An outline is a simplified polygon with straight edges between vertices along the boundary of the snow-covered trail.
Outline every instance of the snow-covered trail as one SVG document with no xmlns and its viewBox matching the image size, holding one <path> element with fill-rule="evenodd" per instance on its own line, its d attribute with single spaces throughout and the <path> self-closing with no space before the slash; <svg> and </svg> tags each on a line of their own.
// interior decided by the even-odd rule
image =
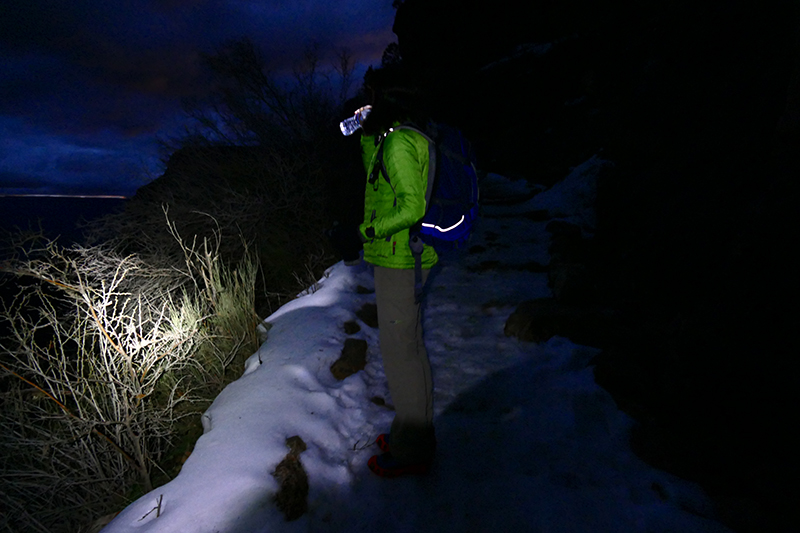
<svg viewBox="0 0 800 533">
<path fill-rule="evenodd" d="M 519 302 L 549 295 L 547 275 L 525 265 L 548 263 L 546 224 L 523 216 L 528 211 L 545 207 L 563 211 L 566 205 L 579 203 L 593 164 L 575 169 L 571 195 L 561 191 L 512 208 L 487 208 L 469 253 L 444 254 L 441 267 L 431 276 L 424 311 L 426 343 L 433 367 L 438 454 L 432 473 L 425 477 L 387 480 L 376 477 L 365 467 L 368 457 L 378 452 L 373 439 L 390 427 L 392 410 L 372 400 L 378 396 L 391 405 L 380 358 L 377 331 L 355 317 L 358 310 L 374 301 L 370 268 L 334 265 L 315 289 L 293 301 L 268 318 L 268 339 L 248 361 L 244 376 L 226 388 L 203 417 L 206 430 L 177 478 L 131 504 L 103 532 L 112 533 L 133 531 L 162 532 L 433 531 L 440 532 L 527 531 L 536 532 L 728 532 L 711 518 L 711 503 L 696 486 L 649 467 L 631 452 L 628 439 L 632 421 L 617 409 L 609 394 L 595 384 L 589 361 L 597 351 L 557 337 L 543 344 L 526 343 L 504 336 L 504 323 Z M 309 447 L 299 456 L 309 478 L 308 513 L 289 523 L 272 501 L 279 485 L 270 473 L 286 454 L 285 438 L 298 434 Z M 338 382 L 329 371 L 348 337 L 367 341 L 367 368 Z M 520 186 L 493 175 L 486 188 L 513 189 Z M 355 319 L 362 329 L 348 336 L 343 324 Z M 574 215 L 585 222 L 579 205 L 572 205 Z"/>
</svg>

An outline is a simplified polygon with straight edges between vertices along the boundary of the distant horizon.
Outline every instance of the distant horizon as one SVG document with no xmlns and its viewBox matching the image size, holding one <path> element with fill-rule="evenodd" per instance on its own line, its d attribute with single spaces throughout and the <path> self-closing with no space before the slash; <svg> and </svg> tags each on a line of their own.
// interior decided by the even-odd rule
<svg viewBox="0 0 800 533">
<path fill-rule="evenodd" d="M 186 111 L 187 100 L 203 108 L 214 95 L 213 74 L 203 57 L 220 53 L 228 43 L 248 39 L 255 45 L 270 76 L 291 78 L 316 54 L 318 73 L 329 72 L 339 65 L 338 53 L 345 49 L 354 69 L 351 88 L 356 91 L 367 68 L 380 65 L 384 50 L 397 39 L 392 29 L 396 12 L 391 1 L 345 0 L 338 2 L 245 2 L 230 0 L 148 0 L 136 2 L 57 2 L 38 0 L 3 0 L 0 24 L 0 190 L 22 192 L 114 191 L 132 197 L 134 186 L 163 172 L 159 141 L 180 138 L 197 124 Z"/>
<path fill-rule="evenodd" d="M 120 199 L 124 199 L 126 200 L 130 198 L 129 196 L 119 195 L 108 195 L 100 194 L 96 195 L 82 194 L 34 194 L 8 193 L 10 194 L 0 193 L 0 198 L 11 198 L 15 197 L 36 198 L 77 198 Z"/>
<path fill-rule="evenodd" d="M 128 204 L 130 197 L 118 195 L 64 194 L 8 194 L 0 193 L 0 239 L 19 230 L 40 232 L 49 239 L 57 238 L 62 245 L 84 242 L 82 226 L 84 222 L 95 220 L 105 215 L 120 212 Z"/>
</svg>

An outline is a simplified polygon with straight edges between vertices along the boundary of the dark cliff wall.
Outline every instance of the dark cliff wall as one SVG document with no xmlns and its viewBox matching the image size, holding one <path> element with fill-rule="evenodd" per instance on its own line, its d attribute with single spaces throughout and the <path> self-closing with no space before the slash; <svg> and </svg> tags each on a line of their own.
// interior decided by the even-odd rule
<svg viewBox="0 0 800 533">
<path fill-rule="evenodd" d="M 643 404 L 652 422 L 638 443 L 641 453 L 660 465 L 699 479 L 721 494 L 735 492 L 727 511 L 741 530 L 765 530 L 759 521 L 785 512 L 798 490 L 784 490 L 786 474 L 797 475 L 796 440 L 791 439 L 800 371 L 794 326 L 798 261 L 794 259 L 798 224 L 800 134 L 798 4 L 790 1 L 679 1 L 655 3 L 575 0 L 520 3 L 508 1 L 406 0 L 398 9 L 395 28 L 404 62 L 439 96 L 438 107 L 472 134 L 483 168 L 550 184 L 598 150 L 616 166 L 602 177 L 592 263 L 601 301 L 635 315 L 628 325 L 635 338 L 608 351 L 598 362 L 598 378 L 624 405 Z M 759 502 L 750 515 L 735 501 Z M 777 519 L 767 527 L 779 531 L 784 525 Z"/>
</svg>

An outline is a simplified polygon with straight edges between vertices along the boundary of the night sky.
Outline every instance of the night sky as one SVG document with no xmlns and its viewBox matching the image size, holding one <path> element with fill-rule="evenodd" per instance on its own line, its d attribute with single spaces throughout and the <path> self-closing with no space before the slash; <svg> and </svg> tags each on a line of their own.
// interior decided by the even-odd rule
<svg viewBox="0 0 800 533">
<path fill-rule="evenodd" d="M 324 53 L 347 48 L 362 68 L 379 63 L 382 52 L 395 38 L 391 31 L 395 11 L 390 0 L 339 0 L 332 2 L 305 0 L 3 0 L 0 4 L 0 194 L 132 194 L 137 187 L 161 173 L 155 139 L 178 130 L 185 121 L 181 112 L 181 98 L 202 97 L 207 89 L 198 53 L 216 51 L 226 40 L 247 36 L 263 51 L 273 72 L 289 72 L 309 46 L 316 43 Z"/>
</svg>

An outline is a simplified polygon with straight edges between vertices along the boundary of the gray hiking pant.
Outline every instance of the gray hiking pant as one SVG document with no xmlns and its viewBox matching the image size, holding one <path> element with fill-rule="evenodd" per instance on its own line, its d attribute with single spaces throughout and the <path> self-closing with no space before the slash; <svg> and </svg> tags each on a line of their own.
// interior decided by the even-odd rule
<svg viewBox="0 0 800 533">
<path fill-rule="evenodd" d="M 435 440 L 433 426 L 433 390 L 430 364 L 423 340 L 421 321 L 421 305 L 415 302 L 414 288 L 415 276 L 413 269 L 397 269 L 375 266 L 374 271 L 379 327 L 379 338 L 384 367 L 392 400 L 396 410 L 390 433 L 391 455 L 401 462 L 414 463 L 432 460 L 435 448 Z M 423 269 L 423 284 L 430 272 Z"/>
</svg>

